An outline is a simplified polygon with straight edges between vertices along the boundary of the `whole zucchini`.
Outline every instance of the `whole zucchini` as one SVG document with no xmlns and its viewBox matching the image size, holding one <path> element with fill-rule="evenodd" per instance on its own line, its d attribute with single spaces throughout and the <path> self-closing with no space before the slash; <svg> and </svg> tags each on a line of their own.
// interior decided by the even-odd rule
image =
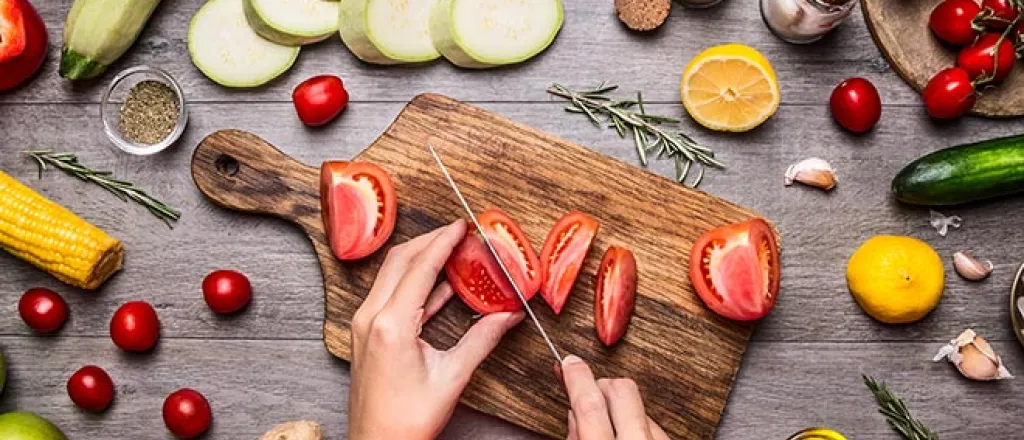
<svg viewBox="0 0 1024 440">
<path fill-rule="evenodd" d="M 956 205 L 1024 191 L 1024 135 L 1019 135 L 946 148 L 924 156 L 908 164 L 893 178 L 892 189 L 896 199 L 902 202 L 919 205 Z"/>
<path fill-rule="evenodd" d="M 71 80 L 92 78 L 100 74 L 111 64 L 124 54 L 134 42 L 161 0 L 75 0 L 68 14 L 63 33 L 63 46 L 59 71 L 60 76 Z"/>
</svg>

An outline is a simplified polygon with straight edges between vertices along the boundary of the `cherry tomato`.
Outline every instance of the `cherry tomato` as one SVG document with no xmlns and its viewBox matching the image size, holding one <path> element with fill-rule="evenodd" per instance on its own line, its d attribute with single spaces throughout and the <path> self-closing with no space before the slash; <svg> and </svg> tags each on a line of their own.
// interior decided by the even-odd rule
<svg viewBox="0 0 1024 440">
<path fill-rule="evenodd" d="M 601 342 L 607 346 L 611 346 L 621 339 L 625 333 L 630 321 L 634 309 L 637 286 L 637 270 L 635 258 L 632 252 L 621 247 L 611 246 L 605 253 L 597 273 L 595 283 L 595 328 Z"/>
<path fill-rule="evenodd" d="M 335 256 L 342 261 L 358 260 L 371 254 L 380 248 L 386 242 L 393 232 L 397 215 L 397 199 L 392 182 L 387 172 L 374 164 L 362 162 L 343 162 L 329 161 L 323 163 L 321 169 L 321 200 L 322 216 L 328 240 Z"/>
<path fill-rule="evenodd" d="M 52 290 L 44 288 L 33 288 L 25 291 L 18 303 L 19 314 L 26 324 L 36 332 L 44 334 L 52 333 L 60 329 L 65 323 L 69 315 L 69 308 L 64 300 L 59 294 Z"/>
<path fill-rule="evenodd" d="M 880 119 L 882 108 L 881 101 L 878 91 L 871 82 L 863 78 L 855 77 L 846 80 L 840 83 L 831 94 L 830 105 L 832 115 L 839 124 L 848 130 L 855 133 L 863 133 L 872 129 Z"/>
<path fill-rule="evenodd" d="M 778 296 L 780 279 L 779 251 L 773 230 L 764 220 L 758 218 L 713 229 L 700 236 L 692 249 L 690 259 L 690 279 L 699 296 L 710 309 L 723 317 L 738 321 L 753 321 L 761 318 L 772 312 Z"/>
<path fill-rule="evenodd" d="M 70 377 L 67 383 L 67 392 L 72 401 L 81 409 L 91 412 L 101 412 L 107 409 L 114 399 L 115 389 L 112 379 L 102 368 L 94 365 L 88 365 L 81 368 Z"/>
<path fill-rule="evenodd" d="M 963 116 L 974 106 L 977 100 L 977 94 L 967 71 L 962 68 L 956 67 L 940 71 L 930 80 L 922 92 L 922 96 L 927 112 L 931 117 L 939 119 L 951 119 Z"/>
<path fill-rule="evenodd" d="M 1002 36 L 998 33 L 985 33 L 976 42 L 962 49 L 957 57 L 957 65 L 967 71 L 971 80 L 986 79 L 997 82 L 1003 80 L 1012 72 L 1016 59 L 1015 49 L 1009 37 L 1002 40 L 997 53 L 996 46 Z"/>
<path fill-rule="evenodd" d="M 207 275 L 204 279 L 202 285 L 204 299 L 210 309 L 219 314 L 230 314 L 238 311 L 245 307 L 250 302 L 252 295 L 251 285 L 247 277 L 242 273 L 231 270 L 216 270 Z"/>
<path fill-rule="evenodd" d="M 980 26 L 976 26 L 975 20 L 982 11 L 981 7 L 973 0 L 945 0 L 933 9 L 929 19 L 929 25 L 934 34 L 941 40 L 951 44 L 960 46 L 972 43 L 980 31 Z"/>
<path fill-rule="evenodd" d="M 982 0 L 981 8 L 993 16 L 985 21 L 985 25 L 994 29 L 1006 29 L 1020 14 L 1016 0 Z"/>
<path fill-rule="evenodd" d="M 292 98 L 299 118 L 306 126 L 321 126 L 331 121 L 346 107 L 349 100 L 349 96 L 340 78 L 332 75 L 320 75 L 308 79 L 299 84 L 293 91 Z"/>
<path fill-rule="evenodd" d="M 521 310 L 522 305 L 510 283 L 476 231 L 469 231 L 464 239 L 453 251 L 445 266 L 446 275 L 454 290 L 466 305 L 481 314 L 500 312 L 511 312 Z M 541 285 L 540 262 L 532 246 L 519 226 L 501 210 L 491 209 L 480 214 L 478 220 L 497 253 L 527 300 L 535 296 Z"/>
<path fill-rule="evenodd" d="M 200 436 L 208 430 L 212 422 L 212 409 L 204 396 L 195 390 L 184 388 L 171 393 L 164 402 L 162 412 L 165 424 L 169 431 L 177 437 L 184 439 L 192 439 Z"/>
<path fill-rule="evenodd" d="M 0 91 L 8 90 L 22 83 L 32 77 L 38 71 L 44 60 L 48 49 L 48 43 L 47 32 L 43 21 L 33 6 L 26 0 L 0 0 Z"/>
<path fill-rule="evenodd" d="M 598 220 L 582 212 L 571 212 L 560 219 L 549 233 L 543 246 L 540 259 L 541 279 L 540 293 L 556 315 L 560 313 L 570 293 L 599 227 Z"/>
<path fill-rule="evenodd" d="M 114 314 L 110 323 L 110 334 L 114 344 L 123 350 L 131 352 L 143 352 L 151 350 L 155 345 L 159 336 L 160 323 L 156 312 L 150 304 L 142 301 L 131 301 L 122 305 Z"/>
</svg>

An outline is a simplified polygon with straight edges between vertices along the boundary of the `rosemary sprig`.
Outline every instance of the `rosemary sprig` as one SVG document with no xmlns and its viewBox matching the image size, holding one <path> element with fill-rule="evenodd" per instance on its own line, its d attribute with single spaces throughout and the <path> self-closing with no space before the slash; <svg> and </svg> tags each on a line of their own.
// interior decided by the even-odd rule
<svg viewBox="0 0 1024 440">
<path fill-rule="evenodd" d="M 648 164 L 649 152 L 659 158 L 666 156 L 675 160 L 676 180 L 684 184 L 693 164 L 698 163 L 697 175 L 690 186 L 696 187 L 702 180 L 705 167 L 724 168 L 724 164 L 715 158 L 712 150 L 699 144 L 687 135 L 666 129 L 662 124 L 679 124 L 679 119 L 663 116 L 648 114 L 644 106 L 642 95 L 638 92 L 635 100 L 613 100 L 606 95 L 617 89 L 617 85 L 603 82 L 594 88 L 576 91 L 557 83 L 547 89 L 548 93 L 571 101 L 565 108 L 566 112 L 584 114 L 597 128 L 607 124 L 616 130 L 620 137 L 631 136 L 635 145 L 640 163 L 645 168 Z"/>
<path fill-rule="evenodd" d="M 938 440 L 938 435 L 928 429 L 919 421 L 914 419 L 903 400 L 888 389 L 884 382 L 879 382 L 869 376 L 863 375 L 864 382 L 874 395 L 879 406 L 879 412 L 885 416 L 890 426 L 907 440 Z"/>
<path fill-rule="evenodd" d="M 33 158 L 39 164 L 39 177 L 42 178 L 42 172 L 47 169 L 48 164 L 54 167 L 85 181 L 96 184 L 110 192 L 125 202 L 131 200 L 144 206 L 154 215 L 162 220 L 169 227 L 173 227 L 170 222 L 178 220 L 181 215 L 179 211 L 155 199 L 131 183 L 113 178 L 111 171 L 97 171 L 88 168 L 79 163 L 77 157 L 74 153 L 45 151 L 26 151 L 25 154 Z"/>
</svg>

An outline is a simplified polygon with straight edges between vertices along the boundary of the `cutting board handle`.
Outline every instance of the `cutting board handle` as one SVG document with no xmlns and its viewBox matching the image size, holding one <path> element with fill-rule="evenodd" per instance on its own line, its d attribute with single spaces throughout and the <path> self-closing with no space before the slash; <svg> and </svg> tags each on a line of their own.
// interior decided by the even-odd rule
<svg viewBox="0 0 1024 440">
<path fill-rule="evenodd" d="M 228 209 L 245 212 L 267 214 L 285 219 L 297 224 L 310 232 L 320 227 L 319 198 L 319 169 L 298 162 L 257 136 L 241 130 L 221 130 L 209 135 L 200 142 L 193 154 L 191 167 L 193 179 L 198 189 L 215 204 Z"/>
</svg>

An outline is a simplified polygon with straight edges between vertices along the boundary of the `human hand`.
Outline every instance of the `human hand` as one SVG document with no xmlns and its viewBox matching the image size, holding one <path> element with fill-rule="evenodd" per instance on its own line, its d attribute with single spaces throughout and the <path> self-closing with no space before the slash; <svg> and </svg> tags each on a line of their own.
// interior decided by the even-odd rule
<svg viewBox="0 0 1024 440">
<path fill-rule="evenodd" d="M 580 358 L 574 355 L 564 357 L 561 366 L 561 372 L 570 401 L 571 409 L 568 415 L 568 440 L 670 440 L 660 426 L 646 415 L 642 398 L 636 383 L 629 378 L 605 379 L 596 380 L 589 366 Z"/>
<path fill-rule="evenodd" d="M 349 402 L 349 440 L 399 439 L 408 440 L 432 439 L 439 435 L 451 416 L 462 392 L 476 369 L 497 345 L 504 334 L 524 319 L 522 313 L 496 313 L 484 316 L 469 329 L 457 345 L 446 351 L 437 350 L 419 337 L 423 326 L 454 294 L 447 280 L 434 287 L 438 275 L 454 248 L 466 234 L 466 222 L 459 220 L 390 249 L 369 293 L 352 318 L 352 354 Z"/>
</svg>

